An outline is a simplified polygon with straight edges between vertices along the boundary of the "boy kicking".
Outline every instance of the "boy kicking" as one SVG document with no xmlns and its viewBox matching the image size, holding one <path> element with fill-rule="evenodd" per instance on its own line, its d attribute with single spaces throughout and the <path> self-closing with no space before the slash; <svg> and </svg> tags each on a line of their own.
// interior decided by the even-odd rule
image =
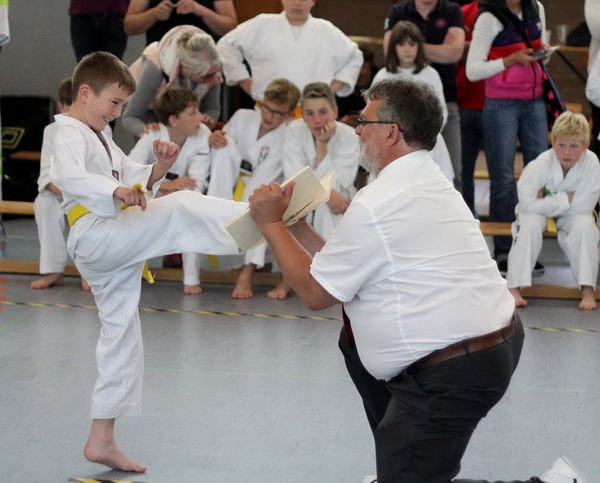
<svg viewBox="0 0 600 483">
<path fill-rule="evenodd" d="M 142 165 L 128 159 L 111 139 L 106 139 L 100 134 L 107 124 L 120 116 L 123 106 L 135 89 L 135 81 L 127 67 L 112 54 L 97 52 L 82 58 L 73 75 L 73 105 L 67 116 L 58 116 L 59 129 L 56 138 L 55 156 L 50 168 L 50 179 L 63 193 L 63 205 L 71 227 L 67 248 L 81 274 L 88 282 L 94 295 L 102 325 L 96 353 L 99 374 L 92 394 L 91 431 L 84 449 L 84 456 L 89 460 L 123 471 L 144 472 L 147 468 L 136 463 L 119 449 L 113 436 L 116 417 L 141 414 L 143 353 L 138 306 L 145 260 L 170 253 L 183 252 L 226 254 L 240 253 L 237 246 L 224 227 L 225 223 L 240 213 L 247 204 L 207 197 L 193 191 L 181 191 L 147 202 L 145 192 L 156 193 L 164 177 L 176 160 L 179 150 L 175 143 L 156 140 L 152 146 L 156 162 L 151 165 Z"/>
<path fill-rule="evenodd" d="M 583 115 L 566 112 L 559 116 L 553 126 L 551 134 L 552 148 L 543 153 L 525 167 L 517 185 L 518 193 L 517 218 L 512 227 L 513 242 L 508 258 L 507 284 L 517 307 L 527 305 L 527 301 L 521 295 L 520 288 L 531 286 L 532 270 L 541 249 L 548 218 L 554 218 L 558 234 L 558 243 L 565 252 L 581 294 L 580 310 L 596 310 L 595 288 L 597 283 L 599 230 L 594 221 L 593 210 L 598 202 L 600 194 L 600 166 L 597 156 L 589 149 L 589 124 Z"/>
</svg>

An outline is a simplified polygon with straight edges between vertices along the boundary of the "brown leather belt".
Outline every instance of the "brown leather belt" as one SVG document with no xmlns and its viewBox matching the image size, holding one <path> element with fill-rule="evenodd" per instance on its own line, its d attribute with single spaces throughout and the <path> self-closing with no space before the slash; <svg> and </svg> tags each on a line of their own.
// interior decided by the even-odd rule
<svg viewBox="0 0 600 483">
<path fill-rule="evenodd" d="M 444 348 L 436 350 L 411 364 L 407 369 L 408 374 L 412 375 L 426 368 L 445 361 L 456 358 L 493 347 L 503 342 L 508 339 L 514 334 L 516 326 L 516 315 L 513 315 L 510 323 L 505 327 L 485 335 L 475 337 L 454 343 Z"/>
</svg>

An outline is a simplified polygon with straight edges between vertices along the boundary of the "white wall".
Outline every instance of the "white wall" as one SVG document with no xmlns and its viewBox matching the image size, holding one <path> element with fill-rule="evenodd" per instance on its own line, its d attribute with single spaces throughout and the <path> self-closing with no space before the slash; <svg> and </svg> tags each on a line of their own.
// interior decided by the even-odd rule
<svg viewBox="0 0 600 483">
<path fill-rule="evenodd" d="M 70 18 L 68 14 L 69 1 L 65 0 L 9 0 L 9 19 L 11 38 L 10 43 L 3 47 L 0 57 L 0 95 L 34 95 L 55 97 L 59 82 L 64 78 L 70 76 L 76 64 L 75 56 L 70 42 Z M 123 61 L 129 65 L 137 58 L 143 49 L 145 36 L 139 35 L 129 38 L 127 49 Z M 127 152 L 132 142 L 131 138 L 117 127 L 115 138 Z"/>
</svg>

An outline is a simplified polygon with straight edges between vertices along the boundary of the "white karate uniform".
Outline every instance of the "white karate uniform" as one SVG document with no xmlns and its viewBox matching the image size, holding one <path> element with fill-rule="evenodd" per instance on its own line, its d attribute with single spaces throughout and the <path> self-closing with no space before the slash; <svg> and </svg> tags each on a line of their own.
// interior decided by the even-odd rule
<svg viewBox="0 0 600 483">
<path fill-rule="evenodd" d="M 49 175 L 49 165 L 55 150 L 55 137 L 58 130 L 58 125 L 55 121 L 44 128 L 40 164 L 40 173 L 38 179 L 38 195 L 34 201 L 34 211 L 40 247 L 40 260 L 39 265 L 41 274 L 58 273 L 64 272 L 67 259 L 67 249 L 64 234 L 66 225 L 65 214 L 61 204 L 63 198 L 58 198 L 46 188 L 51 182 Z M 112 129 L 108 126 L 102 133 L 107 137 L 112 137 Z M 57 116 L 64 116 L 63 113 Z"/>
<path fill-rule="evenodd" d="M 343 123 L 336 121 L 336 127 L 334 135 L 327 142 L 328 154 L 315 168 L 316 149 L 314 139 L 310 130 L 302 119 L 291 121 L 286 129 L 283 148 L 283 162 L 284 178 L 289 178 L 308 164 L 315 172 L 317 177 L 321 178 L 329 173 L 334 172 L 332 189 L 337 191 L 350 201 L 356 193 L 354 182 L 358 171 L 359 142 L 353 128 Z M 326 240 L 344 214 L 333 214 L 326 203 L 316 209 L 313 215 L 309 215 L 309 220 L 316 230 Z"/>
<path fill-rule="evenodd" d="M 372 83 L 373 84 L 382 80 L 406 76 L 425 82 L 434 89 L 441 103 L 443 111 L 443 121 L 442 130 L 446 123 L 448 116 L 448 112 L 441 79 L 437 71 L 427 64 L 419 73 L 414 73 L 412 68 L 398 68 L 398 72 L 392 73 L 383 68 L 378 71 L 374 77 Z M 442 135 L 438 133 L 435 147 L 429 153 L 432 158 L 440 168 L 445 177 L 452 182 L 454 178 L 454 172 L 449 151 Z"/>
<path fill-rule="evenodd" d="M 145 260 L 170 253 L 189 252 L 224 254 L 239 253 L 238 247 L 223 226 L 246 208 L 247 204 L 210 197 L 191 191 L 182 191 L 149 201 L 145 212 L 136 206 L 121 210 L 121 202 L 112 197 L 115 189 L 121 186 L 147 185 L 153 166 L 139 164 L 127 158 L 111 139 L 106 140 L 111 153 L 111 158 L 96 133 L 83 123 L 72 118 L 59 116 L 55 155 L 50 166 L 50 180 L 60 188 L 64 198 L 63 207 L 67 213 L 79 203 L 92 211 L 79 218 L 71 229 L 67 244 L 68 250 L 77 267 L 90 285 L 96 301 L 102 326 L 97 349 L 97 360 L 99 375 L 92 397 L 92 418 L 105 419 L 140 413 L 143 366 L 143 353 L 138 305 L 141 288 L 141 272 Z M 153 186 L 153 191 L 159 190 L 160 180 Z"/>
<path fill-rule="evenodd" d="M 245 175 L 243 179 L 245 186 L 241 201 L 247 201 L 249 196 L 262 184 L 267 184 L 274 181 L 281 181 L 283 171 L 281 153 L 285 129 L 285 122 L 257 140 L 262 120 L 260 111 L 245 109 L 238 109 L 223 128 L 228 141 L 227 147 L 212 150 L 211 176 L 207 194 L 231 200 L 240 175 L 242 161 L 248 162 L 252 168 L 251 174 Z M 264 243 L 245 252 L 244 257 L 244 264 L 253 264 L 260 268 L 264 265 L 267 245 Z"/>
<path fill-rule="evenodd" d="M 565 252 L 578 286 L 589 286 L 596 287 L 598 271 L 598 245 L 600 236 L 592 212 L 600 196 L 600 166 L 597 156 L 591 151 L 587 150 L 579 161 L 565 175 L 553 149 L 548 149 L 525 167 L 517 184 L 519 202 L 516 208 L 517 219 L 512 225 L 513 244 L 508 257 L 507 283 L 509 288 L 525 287 L 531 286 L 532 270 L 542 247 L 543 233 L 547 225 L 547 217 L 555 218 L 558 231 L 558 243 Z M 545 188 L 553 194 L 538 199 L 538 191 Z M 568 201 L 568 192 L 575 192 L 571 202 Z"/>
<path fill-rule="evenodd" d="M 168 172 L 178 177 L 183 176 L 191 176 L 196 182 L 196 187 L 194 191 L 205 194 L 210 174 L 210 147 L 208 143 L 211 132 L 203 123 L 198 134 L 186 138 L 175 163 Z M 157 139 L 165 141 L 171 141 L 166 125 L 160 124 L 158 131 L 149 132 L 140 139 L 129 154 L 130 158 L 142 164 L 152 164 L 156 160 L 153 154 L 153 142 Z M 200 285 L 200 268 L 202 260 L 202 255 L 198 253 L 182 252 L 183 280 L 184 285 Z"/>
<path fill-rule="evenodd" d="M 234 85 L 251 76 L 243 62 L 244 58 L 248 63 L 252 73 L 252 97 L 257 100 L 262 100 L 267 85 L 274 79 L 283 77 L 291 81 L 302 91 L 306 84 L 319 81 L 329 84 L 335 79 L 345 84 L 336 94 L 343 97 L 351 94 L 363 63 L 363 57 L 357 45 L 329 21 L 309 16 L 306 22 L 300 27 L 291 26 L 284 12 L 277 14 L 261 14 L 239 25 L 220 39 L 216 45 L 222 60 L 225 79 L 228 85 Z"/>
</svg>

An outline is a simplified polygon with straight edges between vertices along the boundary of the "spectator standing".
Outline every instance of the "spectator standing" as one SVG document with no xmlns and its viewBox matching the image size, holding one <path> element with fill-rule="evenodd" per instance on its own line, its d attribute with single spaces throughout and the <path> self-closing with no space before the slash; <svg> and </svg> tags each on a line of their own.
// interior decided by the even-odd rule
<svg viewBox="0 0 600 483">
<path fill-rule="evenodd" d="M 464 56 L 457 65 L 456 79 L 461 131 L 462 191 L 463 198 L 475 216 L 475 195 L 474 176 L 476 161 L 483 144 L 482 112 L 485 98 L 485 92 L 484 81 L 470 82 L 466 75 L 466 55 L 471 42 L 474 24 L 479 10 L 478 1 L 472 1 L 468 0 L 461 5 L 465 26 L 466 43 Z"/>
<path fill-rule="evenodd" d="M 362 54 L 357 45 L 329 21 L 314 18 L 310 13 L 317 0 L 282 0 L 283 10 L 280 14 L 261 14 L 241 24 L 218 41 L 218 49 L 223 61 L 225 79 L 228 85 L 238 85 L 255 100 L 262 100 L 265 88 L 274 79 L 283 77 L 291 81 L 301 90 L 309 83 L 318 81 L 330 84 L 336 94 L 343 97 L 352 94 L 363 60 Z M 250 66 L 250 72 L 244 62 Z"/>
<path fill-rule="evenodd" d="M 125 32 L 129 35 L 136 35 L 146 32 L 146 45 L 160 40 L 170 29 L 179 25 L 193 25 L 210 34 L 216 42 L 221 37 L 237 25 L 237 17 L 233 0 L 131 0 L 124 21 Z"/>
<path fill-rule="evenodd" d="M 454 173 L 454 185 L 460 192 L 462 188 L 460 117 L 457 102 L 456 71 L 455 65 L 460 59 L 463 53 L 465 37 L 463 17 L 459 5 L 449 0 L 409 0 L 392 5 L 384 25 L 384 52 L 386 52 L 394 25 L 401 20 L 411 21 L 419 27 L 425 39 L 425 58 L 439 72 L 444 88 L 444 93 L 448 114 L 448 118 L 442 133 L 451 157 Z"/>
<path fill-rule="evenodd" d="M 124 29 L 124 18 L 130 0 L 70 0 L 69 12 L 70 17 L 70 29 L 72 45 L 78 62 L 87 54 L 98 51 L 104 51 L 112 53 L 122 60 L 127 44 L 127 35 Z"/>
<path fill-rule="evenodd" d="M 546 58 L 531 56 L 532 50 L 545 48 L 545 12 L 541 3 L 534 0 L 480 0 L 480 13 L 475 23 L 466 69 L 468 80 L 475 81 L 485 79 L 485 100 L 483 112 L 484 146 L 490 177 L 490 220 L 494 222 L 514 222 L 517 197 L 514 170 L 517 138 L 520 143 L 525 165 L 547 149 L 547 126 L 545 102 L 543 98 L 542 69 L 538 61 Z M 494 236 L 494 256 L 502 273 L 506 271 L 506 260 L 512 241 L 510 236 Z M 529 48 L 523 37 L 525 31 L 533 48 Z"/>
</svg>

